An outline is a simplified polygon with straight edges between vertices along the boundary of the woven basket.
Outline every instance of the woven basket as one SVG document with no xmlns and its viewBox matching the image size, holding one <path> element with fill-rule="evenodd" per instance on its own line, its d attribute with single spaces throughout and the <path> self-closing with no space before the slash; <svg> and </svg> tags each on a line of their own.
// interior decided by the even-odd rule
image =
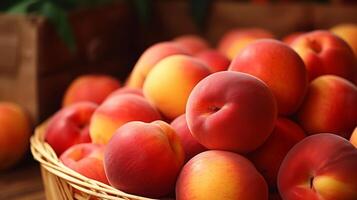
<svg viewBox="0 0 357 200">
<path fill-rule="evenodd" d="M 75 199 L 82 200 L 93 200 L 97 199 L 114 200 L 153 200 L 148 198 L 128 194 L 118 190 L 110 186 L 83 176 L 67 167 L 61 162 L 59 160 L 56 154 L 49 144 L 44 141 L 44 132 L 45 126 L 41 125 L 35 129 L 35 133 L 31 138 L 31 151 L 35 160 L 39 162 L 41 166 L 41 172 L 44 185 L 46 198 L 50 200 L 71 200 Z"/>
</svg>

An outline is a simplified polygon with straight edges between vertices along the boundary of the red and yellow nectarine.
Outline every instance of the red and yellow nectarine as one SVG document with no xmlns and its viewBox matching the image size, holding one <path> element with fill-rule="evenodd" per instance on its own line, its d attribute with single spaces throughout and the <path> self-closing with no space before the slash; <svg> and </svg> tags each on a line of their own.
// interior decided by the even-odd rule
<svg viewBox="0 0 357 200">
<path fill-rule="evenodd" d="M 119 81 L 112 77 L 107 75 L 83 75 L 76 78 L 70 85 L 66 91 L 63 100 L 63 106 L 68 106 L 74 103 L 85 101 L 89 101 L 97 104 L 101 104 L 106 98 L 112 92 L 120 87 Z"/>
<path fill-rule="evenodd" d="M 237 54 L 239 54 L 241 50 L 251 43 L 252 42 L 259 39 L 268 38 L 274 38 L 273 34 L 266 30 L 259 28 L 241 28 L 237 29 L 233 29 L 224 34 L 219 42 L 218 46 L 218 50 L 228 57 L 231 60 L 235 58 Z"/>
<path fill-rule="evenodd" d="M 357 149 L 345 139 L 337 135 L 324 133 L 326 134 L 318 134 L 305 138 L 291 149 L 285 158 L 279 170 L 278 181 L 279 192 L 284 200 L 353 200 L 357 199 Z"/>
<path fill-rule="evenodd" d="M 88 177 L 88 178 L 96 180 L 109 185 L 104 169 L 104 163 L 103 161 L 105 146 L 96 144 L 88 143 L 83 143 L 81 144 L 77 144 L 73 146 L 68 149 L 61 155 L 59 159 L 63 164 L 84 176 Z"/>
<path fill-rule="evenodd" d="M 357 87 L 350 82 L 340 77 L 332 75 L 325 75 L 317 78 L 310 83 L 308 93 L 304 101 L 297 114 L 298 121 L 308 134 L 324 133 L 324 132 L 337 134 L 349 139 L 350 135 L 357 124 Z"/>
<path fill-rule="evenodd" d="M 343 23 L 345 24 L 339 24 L 331 28 L 330 31 L 336 35 L 340 37 L 349 44 L 352 49 L 353 49 L 355 56 L 357 56 L 357 24 L 347 23 Z"/>
<path fill-rule="evenodd" d="M 93 115 L 91 120 L 90 127 L 90 136 L 93 143 L 100 144 L 107 144 L 116 130 L 121 126 L 126 123 L 130 121 L 138 121 L 149 122 L 161 119 L 161 117 L 157 110 L 148 102 L 142 97 L 138 95 L 134 94 L 123 94 L 114 96 L 108 99 L 102 104 L 98 108 Z"/>
<path fill-rule="evenodd" d="M 343 40 L 337 36 L 327 31 L 316 30 L 318 31 L 308 32 L 298 37 L 290 46 L 300 55 L 304 62 L 308 73 L 309 80 L 311 81 L 319 76 L 328 74 L 340 76 L 349 80 L 353 80 L 353 74 L 356 66 L 355 56 L 350 46 Z"/>
<path fill-rule="evenodd" d="M 183 164 L 184 160 L 184 152 L 180 140 L 170 125 L 162 121 L 156 121 L 151 123 L 147 123 L 135 121 L 127 123 L 118 129 L 108 144 L 105 153 L 104 159 L 106 174 L 111 185 L 125 192 L 153 198 L 163 197 L 174 190 L 176 179 Z"/>
<path fill-rule="evenodd" d="M 260 79 L 266 83 L 273 93 L 277 102 L 279 115 L 290 115 L 297 111 L 303 100 L 308 86 L 306 69 L 303 62 L 297 53 L 288 46 L 283 43 L 276 40 L 268 39 L 261 39 L 263 40 L 258 40 L 252 43 L 242 50 L 233 60 L 229 68 L 230 71 L 236 71 L 250 74 Z"/>
<path fill-rule="evenodd" d="M 248 200 L 268 200 L 268 188 L 264 179 L 251 162 L 242 156 L 231 152 L 214 150 L 210 150 L 201 153 L 192 158 L 189 162 L 185 164 L 180 174 L 176 184 L 176 200 L 205 200 L 209 199 L 216 200 L 239 200 L 243 199 Z"/>
<path fill-rule="evenodd" d="M 56 113 L 49 121 L 45 130 L 45 141 L 50 144 L 58 156 L 60 155 L 67 149 L 75 144 L 92 142 L 89 135 L 89 125 L 92 115 L 97 108 L 97 104 L 90 102 L 83 101 L 85 102 L 78 102 L 63 108 Z"/>
<path fill-rule="evenodd" d="M 147 77 L 143 87 L 144 96 L 161 111 L 163 115 L 170 119 L 174 119 L 185 112 L 186 103 L 189 95 L 194 86 L 202 79 L 210 74 L 209 68 L 203 62 L 196 58 L 183 55 L 173 55 L 175 56 L 170 56 L 160 61 L 150 72 Z"/>
<path fill-rule="evenodd" d="M 201 52 L 202 51 L 209 48 L 209 45 L 207 41 L 203 38 L 197 35 L 181 35 L 181 36 L 174 38 L 173 41 L 182 47 L 189 53 L 192 55 L 194 55 Z"/>
<path fill-rule="evenodd" d="M 153 45 L 147 49 L 145 51 L 140 57 L 133 69 L 126 83 L 126 86 L 133 88 L 142 88 L 143 85 L 147 75 L 151 70 L 159 61 L 168 56 L 179 54 L 183 54 L 185 55 L 189 54 L 183 47 L 173 42 L 162 42 Z"/>
<path fill-rule="evenodd" d="M 31 126 L 30 122 L 29 117 L 25 111 L 17 104 L 9 102 L 0 102 L 0 170 L 4 170 L 9 168 L 16 164 L 24 155 L 29 145 L 29 138 L 31 134 Z"/>
<path fill-rule="evenodd" d="M 262 145 L 269 136 L 273 129 L 277 115 L 277 108 L 275 99 L 268 86 L 258 79 L 248 74 L 237 72 L 225 71 L 212 74 L 201 81 L 194 88 L 189 97 L 186 108 L 186 117 L 189 128 L 196 139 L 204 146 L 209 149 L 226 150 L 242 153 L 246 153 L 251 151 Z"/>
</svg>

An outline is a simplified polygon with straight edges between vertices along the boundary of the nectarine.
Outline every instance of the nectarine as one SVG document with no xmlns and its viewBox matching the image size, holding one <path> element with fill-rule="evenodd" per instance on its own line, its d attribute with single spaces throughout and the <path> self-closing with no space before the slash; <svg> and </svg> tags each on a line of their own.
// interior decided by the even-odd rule
<svg viewBox="0 0 357 200">
<path fill-rule="evenodd" d="M 290 46 L 300 55 L 304 62 L 308 73 L 309 80 L 311 81 L 319 76 L 328 74 L 340 76 L 349 80 L 353 80 L 353 74 L 356 66 L 355 56 L 350 46 L 343 40 L 337 36 L 327 31 L 316 30 L 311 32 L 306 33 L 298 37 Z"/>
<path fill-rule="evenodd" d="M 106 100 L 112 97 L 117 95 L 130 94 L 138 95 L 139 96 L 144 97 L 143 92 L 141 88 L 133 88 L 127 87 L 123 87 L 121 88 L 120 88 L 112 92 L 106 99 Z"/>
<path fill-rule="evenodd" d="M 277 119 L 274 130 L 265 143 L 256 150 L 249 154 L 248 157 L 251 160 L 268 183 L 269 187 L 273 189 L 276 188 L 277 182 L 277 177 L 280 166 L 283 160 L 290 149 L 297 143 L 305 137 L 304 131 L 295 123 L 289 119 L 281 117 Z"/>
<path fill-rule="evenodd" d="M 76 144 L 91 142 L 88 129 L 91 117 L 94 112 L 97 108 L 97 104 L 90 102 L 82 101 L 84 102 L 78 102 L 63 108 L 56 113 L 49 121 L 45 130 L 45 141 L 50 144 L 59 157 L 66 149 Z"/>
<path fill-rule="evenodd" d="M 63 106 L 68 106 L 74 103 L 84 101 L 89 101 L 97 104 L 101 104 L 109 94 L 120 87 L 119 81 L 112 77 L 107 75 L 83 75 L 76 78 L 70 85 L 66 91 L 63 100 Z"/>
<path fill-rule="evenodd" d="M 308 134 L 322 133 L 325 132 L 338 134 L 348 139 L 353 130 L 357 125 L 357 87 L 350 82 L 340 77 L 332 75 L 325 75 L 317 78 L 310 83 L 309 90 L 304 102 L 297 113 L 298 121 Z"/>
<path fill-rule="evenodd" d="M 90 136 L 93 143 L 100 144 L 107 144 L 116 130 L 121 126 L 126 123 L 130 121 L 138 121 L 149 122 L 161 119 L 161 117 L 157 110 L 147 101 L 142 97 L 138 95 L 134 94 L 123 94 L 114 96 L 108 99 L 102 104 L 98 108 L 94 113 L 91 120 L 90 127 Z"/>
<path fill-rule="evenodd" d="M 260 79 L 266 83 L 273 93 L 277 102 L 279 115 L 290 115 L 297 111 L 303 100 L 308 86 L 306 69 L 303 62 L 297 53 L 288 46 L 283 43 L 276 40 L 268 39 L 261 39 L 252 43 L 242 50 L 233 60 L 229 68 L 230 71 L 237 71 L 250 74 Z"/>
<path fill-rule="evenodd" d="M 176 55 L 167 57 L 159 62 L 150 72 L 147 77 L 143 87 L 144 96 L 161 111 L 163 115 L 170 119 L 174 119 L 185 112 L 186 103 L 189 95 L 194 86 L 202 79 L 210 74 L 209 68 L 203 62 L 196 58 L 183 55 Z"/>
<path fill-rule="evenodd" d="M 199 143 L 198 142 L 193 136 L 191 132 L 188 127 L 185 114 L 183 114 L 171 122 L 171 126 L 173 127 L 180 139 L 185 153 L 185 162 L 186 162 L 199 153 L 203 152 L 203 151 L 207 150 L 206 148 Z"/>
<path fill-rule="evenodd" d="M 209 67 L 212 72 L 224 71 L 228 69 L 228 67 L 230 64 L 230 60 L 224 55 L 220 52 L 216 50 L 208 50 L 210 49 L 202 51 L 201 52 L 195 55 L 195 57 L 200 59 L 201 60 Z"/>
<path fill-rule="evenodd" d="M 189 97 L 186 108 L 186 117 L 189 128 L 196 139 L 204 146 L 209 149 L 226 150 L 242 153 L 246 153 L 251 151 L 262 145 L 269 136 L 273 129 L 277 115 L 277 108 L 275 99 L 269 88 L 260 80 L 248 74 L 237 72 L 225 71 L 212 74 L 201 81 L 194 88 Z"/>
<path fill-rule="evenodd" d="M 251 162 L 242 156 L 231 152 L 214 150 L 210 150 L 201 153 L 192 158 L 189 162 L 185 164 L 180 174 L 176 184 L 176 200 L 205 200 L 209 199 L 216 200 L 267 200 L 268 198 L 268 188 L 264 179 Z"/>
<path fill-rule="evenodd" d="M 303 34 L 305 33 L 303 32 L 294 32 L 292 33 L 288 35 L 287 35 L 281 39 L 282 41 L 283 42 L 287 44 L 288 45 L 292 44 L 294 40 Z"/>
<path fill-rule="evenodd" d="M 104 157 L 106 174 L 111 185 L 125 192 L 148 197 L 156 198 L 165 196 L 174 190 L 176 179 L 183 164 L 184 160 L 184 152 L 180 140 L 170 125 L 162 121 L 157 121 L 149 123 L 135 121 L 133 122 L 128 122 L 117 130 L 107 146 Z"/>
<path fill-rule="evenodd" d="M 218 46 L 218 50 L 228 57 L 228 58 L 232 60 L 236 55 L 240 53 L 240 51 L 252 42 L 253 42 L 258 39 L 269 38 L 274 38 L 273 34 L 268 31 L 261 28 L 237 28 L 231 30 L 224 34 L 219 42 Z"/>
<path fill-rule="evenodd" d="M 105 174 L 104 167 L 104 163 L 103 161 L 105 146 L 96 144 L 88 143 L 84 143 L 80 144 L 76 144 L 68 149 L 61 155 L 59 159 L 63 164 L 84 176 L 88 177 L 88 178 L 96 180 L 106 184 L 109 184 Z"/>
<path fill-rule="evenodd" d="M 156 44 L 155 44 L 150 47 L 142 54 L 137 62 L 134 67 L 126 83 L 126 86 L 133 88 L 142 88 L 143 85 L 147 75 L 151 70 L 159 61 L 168 56 L 179 54 L 183 54 L 185 55 L 189 54 L 183 47 L 173 42 L 161 42 Z"/>
<path fill-rule="evenodd" d="M 347 23 L 343 24 L 339 24 L 331 28 L 330 31 L 340 37 L 348 43 L 353 50 L 356 57 L 357 55 L 357 24 Z"/>
<path fill-rule="evenodd" d="M 208 43 L 205 39 L 197 35 L 181 35 L 181 36 L 174 38 L 173 41 L 184 48 L 184 49 L 192 55 L 194 55 L 201 52 L 202 51 L 209 48 L 209 44 Z"/>
<path fill-rule="evenodd" d="M 31 134 L 31 126 L 29 117 L 25 111 L 18 104 L 10 102 L 0 102 L 0 170 L 4 170 L 11 167 L 19 161 L 24 155 L 29 145 L 29 138 Z"/>
<path fill-rule="evenodd" d="M 337 135 L 324 133 L 326 134 L 317 134 L 306 138 L 301 141 L 291 149 L 285 158 L 280 168 L 278 176 L 278 185 L 280 194 L 284 200 L 353 200 L 357 199 L 357 149 L 345 139 Z"/>
</svg>

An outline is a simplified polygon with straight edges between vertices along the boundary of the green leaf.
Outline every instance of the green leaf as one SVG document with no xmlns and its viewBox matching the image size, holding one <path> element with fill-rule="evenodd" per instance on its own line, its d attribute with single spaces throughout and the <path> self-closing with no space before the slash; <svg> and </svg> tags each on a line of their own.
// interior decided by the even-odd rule
<svg viewBox="0 0 357 200">
<path fill-rule="evenodd" d="M 23 1 L 18 3 L 11 7 L 6 11 L 9 13 L 24 14 L 28 13 L 30 6 L 32 6 L 34 4 L 39 2 L 39 0 L 23 0 Z"/>
<path fill-rule="evenodd" d="M 66 11 L 51 2 L 45 2 L 39 12 L 40 15 L 45 16 L 54 27 L 55 27 L 56 31 L 60 37 L 66 44 L 71 52 L 74 53 L 76 50 L 76 45 L 74 36 L 72 32 L 66 12 Z"/>
</svg>

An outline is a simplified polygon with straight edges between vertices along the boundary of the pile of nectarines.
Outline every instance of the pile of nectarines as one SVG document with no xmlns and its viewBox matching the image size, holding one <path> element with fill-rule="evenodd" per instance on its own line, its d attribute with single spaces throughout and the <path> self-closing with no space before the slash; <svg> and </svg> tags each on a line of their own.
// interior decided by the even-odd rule
<svg viewBox="0 0 357 200">
<path fill-rule="evenodd" d="M 59 156 L 64 165 L 88 177 L 110 185 L 127 193 L 154 198 L 175 198 L 179 200 L 236 200 L 260 200 L 273 199 L 296 200 L 357 200 L 357 194 L 357 85 L 356 44 L 356 25 L 342 25 L 331 29 L 294 34 L 279 41 L 269 31 L 256 28 L 230 30 L 220 41 L 217 49 L 213 49 L 204 38 L 193 35 L 180 36 L 171 41 L 158 43 L 148 48 L 140 57 L 123 87 L 112 77 L 100 75 L 84 75 L 73 82 L 66 93 L 63 102 L 64 107 L 49 120 L 45 133 L 45 139 Z"/>
</svg>

